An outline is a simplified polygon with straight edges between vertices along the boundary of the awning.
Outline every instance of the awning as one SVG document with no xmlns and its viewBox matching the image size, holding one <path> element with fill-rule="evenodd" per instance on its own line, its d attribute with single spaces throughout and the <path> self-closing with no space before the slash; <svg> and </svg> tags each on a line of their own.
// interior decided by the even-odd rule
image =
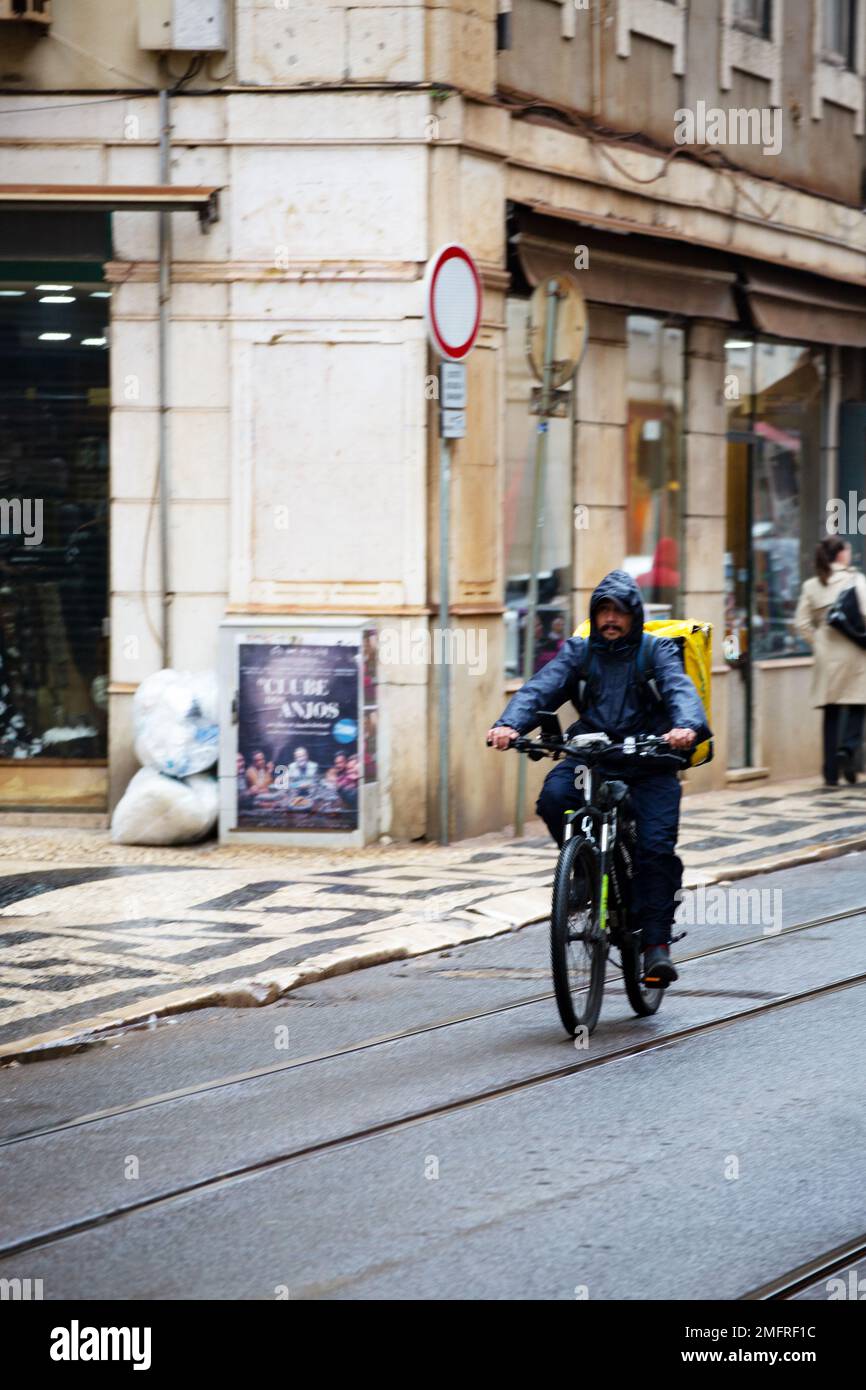
<svg viewBox="0 0 866 1390">
<path fill-rule="evenodd" d="M 751 264 L 745 271 L 745 288 L 756 327 L 763 333 L 797 342 L 866 348 L 866 290 L 793 271 Z"/>
<path fill-rule="evenodd" d="M 0 185 L 0 211 L 45 211 L 52 210 L 110 212 L 125 210 L 168 212 L 193 210 L 197 211 L 203 230 L 207 230 L 218 218 L 218 187 L 167 185 L 52 185 L 48 184 L 22 185 Z"/>
<path fill-rule="evenodd" d="M 515 209 L 519 229 L 515 241 L 520 264 L 527 279 L 534 287 L 552 274 L 569 273 L 577 278 L 587 301 L 619 305 L 634 309 L 737 322 L 740 316 L 735 301 L 736 267 L 719 266 L 719 255 L 680 243 L 659 245 L 644 237 L 630 237 L 627 251 L 622 238 L 584 224 L 566 222 L 521 206 Z M 575 258 L 580 246 L 587 245 L 587 265 L 575 271 Z"/>
<path fill-rule="evenodd" d="M 553 274 L 572 273 L 583 289 L 586 300 L 642 310 L 735 323 L 744 321 L 745 305 L 757 332 L 795 342 L 866 348 L 866 287 L 762 262 L 681 241 L 668 241 L 635 231 L 619 235 L 576 217 L 555 216 L 545 207 L 516 204 L 512 207 L 518 233 L 513 239 L 520 265 L 532 287 Z M 582 245 L 586 245 L 588 265 L 576 269 L 574 258 Z"/>
</svg>

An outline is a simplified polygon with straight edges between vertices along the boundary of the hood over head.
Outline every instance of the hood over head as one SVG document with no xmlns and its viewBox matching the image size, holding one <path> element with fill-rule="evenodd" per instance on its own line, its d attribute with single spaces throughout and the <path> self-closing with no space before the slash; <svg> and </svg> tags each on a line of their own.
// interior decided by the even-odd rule
<svg viewBox="0 0 866 1390">
<path fill-rule="evenodd" d="M 607 574 L 598 585 L 591 596 L 589 612 L 591 627 L 591 641 L 609 650 L 620 650 L 639 644 L 643 633 L 644 613 L 642 596 L 636 581 L 624 570 L 618 569 Z M 595 613 L 599 605 L 606 600 L 616 602 L 632 615 L 633 621 L 631 631 L 623 638 L 608 644 L 596 630 Z"/>
</svg>

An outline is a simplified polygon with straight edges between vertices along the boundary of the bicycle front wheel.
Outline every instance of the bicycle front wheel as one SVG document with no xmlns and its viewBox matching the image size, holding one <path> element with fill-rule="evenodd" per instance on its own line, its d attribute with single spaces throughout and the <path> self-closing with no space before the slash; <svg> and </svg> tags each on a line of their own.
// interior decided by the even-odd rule
<svg viewBox="0 0 866 1390">
<path fill-rule="evenodd" d="M 581 1026 L 591 1032 L 596 1024 L 601 1010 L 608 945 L 606 935 L 600 928 L 594 853 L 587 840 L 577 837 L 566 842 L 560 853 L 554 880 L 551 916 L 551 960 L 555 995 L 560 1018 L 567 1033 L 573 1038 Z"/>
</svg>

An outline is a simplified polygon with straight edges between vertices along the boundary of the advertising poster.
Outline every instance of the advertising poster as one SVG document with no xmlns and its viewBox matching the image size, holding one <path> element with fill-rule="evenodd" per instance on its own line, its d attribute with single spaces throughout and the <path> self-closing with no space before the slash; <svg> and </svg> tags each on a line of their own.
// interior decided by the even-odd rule
<svg viewBox="0 0 866 1390">
<path fill-rule="evenodd" d="M 237 793 L 237 825 L 239 829 L 355 831 L 359 822 L 359 666 L 361 654 L 356 644 L 314 645 L 261 643 L 239 645 Z"/>
<path fill-rule="evenodd" d="M 364 783 L 375 783 L 378 779 L 377 745 L 378 723 L 377 696 L 377 683 L 378 635 L 376 629 L 364 629 L 362 640 L 363 712 L 364 724 Z"/>
</svg>

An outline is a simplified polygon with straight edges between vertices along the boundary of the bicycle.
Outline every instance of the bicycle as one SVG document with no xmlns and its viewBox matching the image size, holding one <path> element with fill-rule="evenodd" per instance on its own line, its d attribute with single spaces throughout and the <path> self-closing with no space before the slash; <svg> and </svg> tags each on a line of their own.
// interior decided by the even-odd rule
<svg viewBox="0 0 866 1390">
<path fill-rule="evenodd" d="M 640 930 L 629 923 L 629 903 L 635 851 L 635 823 L 627 784 L 613 776 L 594 777 L 594 765 L 613 754 L 625 757 L 670 756 L 681 769 L 686 763 L 660 736 L 631 737 L 616 745 L 603 733 L 580 734 L 569 740 L 561 733 L 556 715 L 541 714 L 542 736 L 536 740 L 521 736 L 509 746 L 533 759 L 575 757 L 575 786 L 584 792 L 584 808 L 566 812 L 566 828 L 554 878 L 551 913 L 551 960 L 555 997 L 562 1024 L 571 1038 L 582 1028 L 591 1034 L 600 1017 L 609 947 L 617 948 L 627 997 L 634 1012 L 641 1017 L 653 1015 L 661 1004 L 665 988 L 643 983 Z"/>
</svg>

